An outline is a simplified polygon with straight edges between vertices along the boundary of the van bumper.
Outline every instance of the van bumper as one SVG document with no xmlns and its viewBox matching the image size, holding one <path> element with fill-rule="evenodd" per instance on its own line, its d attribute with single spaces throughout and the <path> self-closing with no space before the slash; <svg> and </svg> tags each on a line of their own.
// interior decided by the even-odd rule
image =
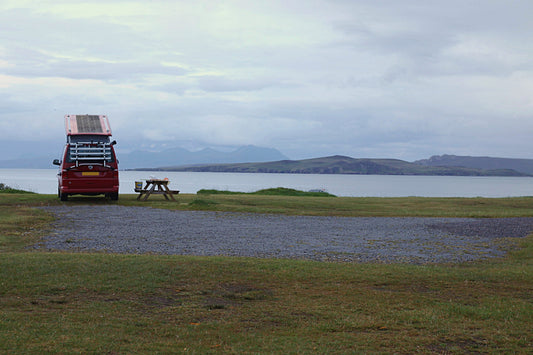
<svg viewBox="0 0 533 355">
<path fill-rule="evenodd" d="M 62 193 L 71 194 L 83 194 L 94 195 L 110 193 L 118 193 L 119 191 L 119 186 L 115 186 L 107 188 L 101 187 L 97 187 L 91 188 L 87 187 L 81 188 L 71 188 L 67 186 L 61 186 L 60 189 Z"/>
</svg>

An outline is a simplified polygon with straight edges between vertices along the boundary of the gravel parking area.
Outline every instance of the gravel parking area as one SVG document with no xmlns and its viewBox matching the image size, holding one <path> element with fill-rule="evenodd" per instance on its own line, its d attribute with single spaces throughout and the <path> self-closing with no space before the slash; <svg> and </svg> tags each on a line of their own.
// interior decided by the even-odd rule
<svg viewBox="0 0 533 355">
<path fill-rule="evenodd" d="M 263 214 L 189 211 L 172 211 L 140 207 L 127 207 L 114 205 L 98 206 L 65 206 L 42 207 L 56 216 L 51 232 L 35 248 L 49 250 L 91 251 L 114 253 L 196 255 L 212 256 L 216 255 L 273 258 L 290 258 L 345 262 L 402 262 L 413 263 L 460 262 L 502 256 L 515 239 L 524 237 L 533 231 L 533 218 L 468 219 L 464 218 L 391 218 L 373 217 L 369 218 L 292 216 Z"/>
</svg>

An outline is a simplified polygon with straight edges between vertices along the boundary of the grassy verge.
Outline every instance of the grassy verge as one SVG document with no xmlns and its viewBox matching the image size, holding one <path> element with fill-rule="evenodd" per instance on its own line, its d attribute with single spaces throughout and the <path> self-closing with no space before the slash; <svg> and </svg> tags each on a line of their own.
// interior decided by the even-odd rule
<svg viewBox="0 0 533 355">
<path fill-rule="evenodd" d="M 4 193 L 0 195 L 0 253 L 10 251 L 22 251 L 26 246 L 37 242 L 42 232 L 49 224 L 54 219 L 43 211 L 33 208 L 35 206 L 47 204 L 52 199 L 48 196 L 22 193 Z"/>
<path fill-rule="evenodd" d="M 221 192 L 213 194 L 177 194 L 177 202 L 168 201 L 161 195 L 153 195 L 146 201 L 138 201 L 136 194 L 121 194 L 118 201 L 110 201 L 102 197 L 70 196 L 66 205 L 73 206 L 81 204 L 116 204 L 128 206 L 142 206 L 178 210 L 204 210 L 261 213 L 278 213 L 292 215 L 313 215 L 359 217 L 376 216 L 385 217 L 390 216 L 401 217 L 405 216 L 430 217 L 467 217 L 480 218 L 513 217 L 526 217 L 533 216 L 533 197 L 495 198 L 437 198 L 415 197 L 382 198 L 376 197 L 336 197 L 332 198 L 311 196 L 264 195 L 252 194 L 226 194 Z M 14 205 L 26 206 L 55 205 L 61 204 L 56 195 L 0 193 L 0 207 Z"/>
<path fill-rule="evenodd" d="M 59 202 L 54 196 L 6 194 L 0 197 L 0 353 L 181 353 L 483 353 L 528 353 L 533 345 L 533 338 L 530 331 L 533 321 L 533 237 L 523 239 L 521 248 L 504 258 L 481 262 L 450 265 L 417 265 L 341 264 L 291 260 L 269 260 L 242 258 L 56 253 L 32 252 L 22 248 L 37 239 L 49 220 L 49 216 L 28 207 Z M 208 208 L 265 212 L 279 209 L 292 215 L 300 213 L 350 215 L 419 215 L 426 206 L 429 215 L 499 217 L 532 215 L 531 199 L 350 199 L 334 198 L 209 195 L 214 203 Z M 145 203 L 137 202 L 134 196 L 121 196 L 120 204 L 187 209 L 195 209 L 196 195 L 184 195 L 175 203 L 156 198 Z M 81 203 L 112 203 L 101 199 L 74 198 L 68 204 L 73 207 Z M 331 200 L 341 204 L 325 209 L 321 204 Z"/>
<path fill-rule="evenodd" d="M 526 353 L 532 344 L 531 261 L 516 255 L 508 260 L 481 265 L 435 266 L 333 264 L 299 261 L 180 257 L 29 253 L 3 255 L 0 265 L 2 279 L 0 333 L 0 351 L 11 353 L 44 352 L 172 353 L 187 350 L 196 353 L 218 352 L 239 353 L 344 353 L 350 352 L 419 353 Z"/>
<path fill-rule="evenodd" d="M 322 197 L 237 194 L 179 194 L 178 203 L 168 202 L 161 196 L 154 196 L 145 202 L 138 202 L 135 195 L 120 195 L 119 204 L 134 206 L 140 205 L 161 208 L 191 210 L 197 209 L 219 211 L 267 213 L 280 213 L 292 215 L 314 215 L 337 216 L 400 216 L 441 217 L 514 217 L 533 216 L 533 197 L 507 198 L 437 198 L 412 197 L 392 198 L 360 197 L 362 198 L 344 197 L 326 198 Z M 83 203 L 84 198 L 77 199 L 73 198 L 72 203 Z"/>
</svg>

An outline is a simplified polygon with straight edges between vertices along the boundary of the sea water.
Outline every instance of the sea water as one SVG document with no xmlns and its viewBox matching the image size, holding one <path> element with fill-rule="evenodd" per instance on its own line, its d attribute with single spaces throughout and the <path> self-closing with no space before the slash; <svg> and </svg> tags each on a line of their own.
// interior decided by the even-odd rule
<svg viewBox="0 0 533 355">
<path fill-rule="evenodd" d="M 502 197 L 533 196 L 533 177 L 475 177 L 453 176 L 416 176 L 394 175 L 352 175 L 330 174 L 290 174 L 179 172 L 141 171 L 119 171 L 120 193 L 134 193 L 135 182 L 151 178 L 168 178 L 170 182 L 169 187 L 182 193 L 195 193 L 201 189 L 212 189 L 247 192 L 251 192 L 266 188 L 285 187 L 306 191 L 310 190 L 321 189 L 338 196 L 381 197 L 401 197 L 410 196 L 433 197 Z M 44 194 L 57 194 L 57 169 L 0 169 L 0 182 L 12 187 Z"/>
</svg>

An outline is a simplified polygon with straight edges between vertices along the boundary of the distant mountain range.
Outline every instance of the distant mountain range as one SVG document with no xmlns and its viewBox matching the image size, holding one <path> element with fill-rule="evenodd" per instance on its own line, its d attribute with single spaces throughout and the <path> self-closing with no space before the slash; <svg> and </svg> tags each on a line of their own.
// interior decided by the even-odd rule
<svg viewBox="0 0 533 355">
<path fill-rule="evenodd" d="M 496 169 L 488 169 L 465 166 L 431 166 L 425 161 L 411 163 L 402 160 L 392 159 L 358 159 L 338 155 L 328 157 L 300 160 L 284 160 L 264 162 L 222 164 L 212 164 L 185 166 L 176 166 L 162 167 L 156 170 L 165 171 L 224 172 L 255 173 L 276 173 L 351 174 L 398 175 L 431 175 L 454 176 L 529 176 L 529 173 L 522 172 L 504 167 Z"/>
<path fill-rule="evenodd" d="M 198 151 L 192 152 L 182 148 L 171 148 L 160 152 L 138 151 L 134 151 L 128 154 L 119 154 L 120 169 L 143 168 L 147 169 L 171 165 L 176 166 L 198 164 L 214 164 L 233 163 L 262 162 L 287 159 L 287 157 L 277 150 L 272 148 L 266 148 L 248 145 L 229 152 L 223 152 L 208 148 Z"/>
<path fill-rule="evenodd" d="M 216 164 L 225 163 L 258 162 L 281 160 L 288 158 L 276 149 L 259 147 L 251 145 L 247 145 L 230 152 L 223 152 L 208 148 L 198 151 L 192 152 L 182 148 L 172 148 L 157 152 L 152 151 L 140 150 L 133 151 L 129 153 L 121 153 L 121 147 L 117 146 L 117 154 L 120 169 L 143 168 L 154 168 L 162 166 L 175 165 L 205 164 L 212 163 Z M 0 168 L 29 168 L 38 169 L 53 168 L 52 160 L 60 157 L 41 150 L 39 156 L 27 154 L 19 159 L 0 160 Z"/>
<path fill-rule="evenodd" d="M 391 175 L 432 175 L 465 176 L 533 176 L 533 159 L 522 159 L 442 155 L 412 162 L 395 159 L 358 159 L 339 155 L 319 158 L 299 160 L 290 160 L 276 149 L 259 147 L 248 145 L 229 152 L 224 152 L 208 148 L 192 152 L 182 148 L 172 148 L 157 152 L 139 150 L 126 153 L 117 152 L 118 156 L 120 169 L 178 171 L 269 173 L 307 173 L 330 174 L 368 174 Z M 37 157 L 26 154 L 22 159 L 0 160 L 0 168 L 52 168 L 52 160 L 58 156 L 44 156 Z M 42 152 L 46 154 L 45 148 Z"/>
</svg>

